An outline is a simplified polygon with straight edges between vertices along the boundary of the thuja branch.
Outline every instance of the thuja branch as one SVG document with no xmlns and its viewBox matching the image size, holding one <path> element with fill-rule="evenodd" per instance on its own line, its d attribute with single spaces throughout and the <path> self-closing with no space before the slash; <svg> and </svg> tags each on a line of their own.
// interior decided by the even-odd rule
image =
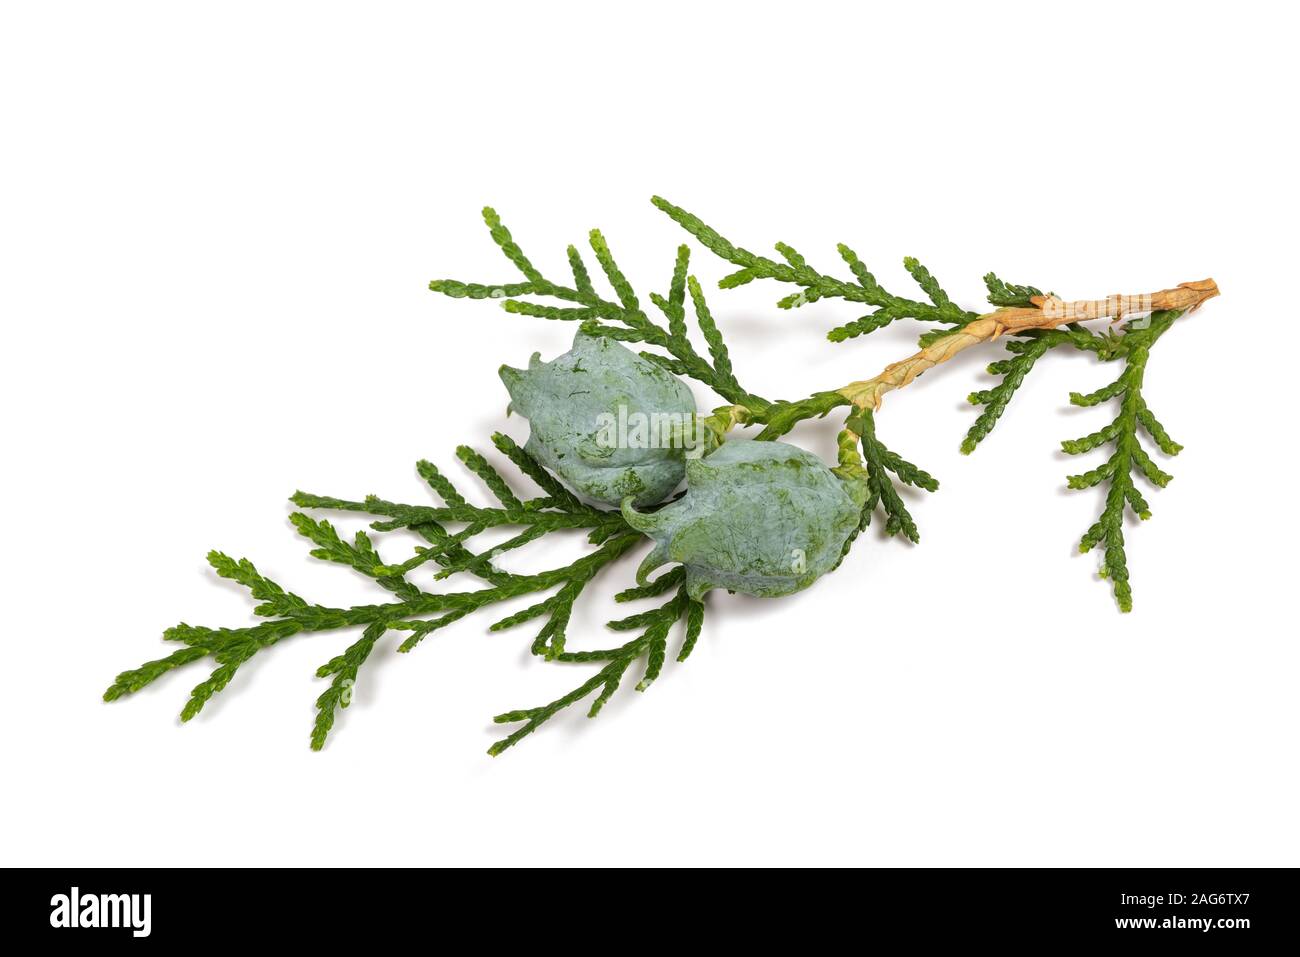
<svg viewBox="0 0 1300 957">
<path fill-rule="evenodd" d="M 903 264 L 931 302 L 926 303 L 895 295 L 885 290 L 852 249 L 841 242 L 836 249 L 854 277 L 852 281 L 835 278 L 812 267 L 802 255 L 786 243 L 776 242 L 775 248 L 784 261 L 779 262 L 752 252 L 731 242 L 696 216 L 656 195 L 651 202 L 719 257 L 740 268 L 720 281 L 720 288 L 734 288 L 759 279 L 772 279 L 802 287 L 800 292 L 782 298 L 777 304 L 780 308 L 791 309 L 826 298 L 836 298 L 875 307 L 874 311 L 858 320 L 832 331 L 830 339 L 840 341 L 879 329 L 898 319 L 909 318 L 948 323 L 962 323 L 975 316 L 955 305 L 926 268 L 911 256 Z"/>
<path fill-rule="evenodd" d="M 840 406 L 879 410 L 884 395 L 909 384 L 926 371 L 945 362 L 966 349 L 1007 335 L 1021 336 L 1093 319 L 1111 318 L 1116 321 L 1135 312 L 1170 311 L 1180 315 L 1192 311 L 1220 292 L 1212 279 L 1185 283 L 1155 293 L 1066 302 L 1055 296 L 1034 296 L 1030 306 L 1002 308 L 975 318 L 952 331 L 927 335 L 925 345 L 915 354 L 886 366 L 877 376 L 828 391 L 816 392 L 801 400 L 773 402 L 759 410 L 747 410 L 746 423 L 766 425 L 759 438 L 773 438 L 786 433 L 804 419 L 823 416 Z M 1060 340 L 1047 339 L 1037 353 L 1058 342 L 1069 341 L 1081 348 L 1098 348 L 1078 341 L 1081 335 L 1086 341 L 1092 334 L 1077 329 Z"/>
<path fill-rule="evenodd" d="M 1173 478 L 1153 462 L 1138 437 L 1144 431 L 1164 455 L 1175 456 L 1183 447 L 1173 440 L 1148 407 L 1141 389 L 1152 345 L 1167 331 L 1179 314 L 1175 311 L 1154 313 L 1145 328 L 1129 330 L 1124 372 L 1113 383 L 1087 395 L 1071 393 L 1071 403 L 1086 407 L 1117 399 L 1120 404 L 1118 415 L 1108 426 L 1083 437 L 1062 442 L 1063 451 L 1076 456 L 1110 444 L 1115 449 L 1101 466 L 1068 478 L 1070 489 L 1086 489 L 1105 483 L 1108 487 L 1101 516 L 1083 535 L 1079 546 L 1082 553 L 1103 546 L 1102 576 L 1111 582 L 1116 601 L 1123 612 L 1131 611 L 1133 602 L 1124 541 L 1123 519 L 1127 507 L 1143 522 L 1151 517 L 1150 507 L 1135 482 L 1135 473 L 1159 489 L 1165 487 Z"/>
<path fill-rule="evenodd" d="M 777 305 L 787 309 L 829 297 L 876 306 L 872 313 L 827 334 L 835 343 L 877 330 L 902 317 L 949 324 L 955 328 L 925 333 L 919 353 L 889 365 L 880 375 L 798 400 L 767 403 L 760 409 L 747 408 L 747 422 L 767 426 L 760 438 L 773 438 L 790 430 L 801 420 L 824 415 L 840 405 L 878 409 L 882 395 L 912 382 L 916 377 L 967 348 L 1006 335 L 1022 335 L 1097 318 L 1121 319 L 1134 312 L 1191 311 L 1219 292 L 1213 280 L 1193 281 L 1159 293 L 1067 302 L 1032 287 L 1004 283 L 991 273 L 985 277 L 996 312 L 979 314 L 957 307 L 928 269 L 912 256 L 904 259 L 905 268 L 930 299 L 929 305 L 887 292 L 853 250 L 841 242 L 837 249 L 856 280 L 851 282 L 828 276 L 810 266 L 805 257 L 783 242 L 774 244 L 784 263 L 756 254 L 727 239 L 692 213 L 656 195 L 651 202 L 718 256 L 741 269 L 719 281 L 720 288 L 731 288 L 764 278 L 800 286 L 804 292 L 783 298 Z"/>
<path fill-rule="evenodd" d="M 164 639 L 185 645 L 181 650 L 120 674 L 103 695 L 109 701 L 136 692 L 169 672 L 210 657 L 217 668 L 193 689 L 180 717 L 187 722 L 232 681 L 241 666 L 258 653 L 294 635 L 364 627 L 359 639 L 316 671 L 332 682 L 319 698 L 311 742 L 314 749 L 322 747 L 340 709 L 347 708 L 358 673 L 387 631 L 406 634 L 398 651 L 410 651 L 431 633 L 475 612 L 527 594 L 559 587 L 553 596 L 496 624 L 498 628 L 549 612 L 551 620 L 534 652 L 553 658 L 563 655 L 563 628 L 573 603 L 596 574 L 633 548 L 643 537 L 628 527 L 619 513 L 583 504 L 506 435 L 493 436 L 496 447 L 541 487 L 544 495 L 523 500 L 482 456 L 465 446 L 457 454 L 501 504 L 500 508 L 473 506 L 432 463 L 420 461 L 418 471 L 445 504 L 439 507 L 398 504 L 372 496 L 356 501 L 297 492 L 292 499 L 299 507 L 357 512 L 373 516 L 372 533 L 409 529 L 429 543 L 404 562 L 386 562 L 364 530 L 347 542 L 330 523 L 297 511 L 290 518 L 298 533 L 312 543 L 311 557 L 347 566 L 395 594 L 397 601 L 340 608 L 309 602 L 262 575 L 248 559 L 234 560 L 214 550 L 208 560 L 219 575 L 245 586 L 259 603 L 254 613 L 271 620 L 245 628 L 210 628 L 180 624 L 164 632 Z M 500 570 L 495 563 L 501 555 L 550 533 L 574 529 L 585 530 L 596 549 L 568 564 L 535 574 L 518 574 Z M 464 572 L 486 580 L 489 588 L 438 594 L 422 589 L 406 577 L 429 562 L 441 567 L 437 579 Z M 487 528 L 518 526 L 523 532 L 483 553 L 472 552 L 465 543 Z M 449 532 L 443 523 L 463 524 L 460 532 Z"/>
<path fill-rule="evenodd" d="M 1150 512 L 1130 476 L 1135 469 L 1159 487 L 1170 479 L 1142 450 L 1135 433 L 1139 425 L 1171 456 L 1178 450 L 1140 397 L 1141 379 L 1151 345 L 1178 318 L 1219 294 L 1213 279 L 1191 282 L 1152 294 L 1066 302 L 1035 287 L 1006 283 L 991 272 L 984 277 L 995 312 L 978 315 L 957 308 L 929 271 L 910 256 L 903 264 L 931 301 L 933 308 L 887 293 L 850 248 L 841 243 L 837 249 L 858 282 L 854 284 L 823 275 L 786 244 L 775 244 L 785 264 L 755 254 L 727 239 L 692 214 L 657 197 L 652 202 L 719 257 L 741 268 L 719 282 L 723 288 L 762 278 L 797 285 L 804 290 L 778 303 L 787 308 L 830 297 L 873 305 L 875 311 L 829 331 L 828 339 L 839 343 L 882 328 L 903 316 L 950 325 L 925 332 L 920 338 L 920 352 L 886 367 L 880 375 L 799 400 L 774 402 L 762 409 L 715 415 L 716 420 L 763 424 L 761 439 L 783 434 L 805 419 L 826 414 L 841 405 L 852 406 L 845 435 L 859 434 L 871 490 L 863 521 L 878 502 L 885 506 L 889 530 L 902 529 L 915 541 L 915 527 L 890 483 L 878 484 L 889 467 L 875 440 L 872 413 L 880 408 L 882 397 L 969 347 L 1005 336 L 1011 358 L 990 363 L 988 372 L 1003 376 L 999 386 L 970 394 L 969 401 L 984 408 L 962 442 L 961 451 L 969 453 L 989 434 L 1035 363 L 1050 349 L 1066 344 L 1106 361 L 1126 358 L 1126 373 L 1109 387 L 1071 401 L 1089 405 L 1121 397 L 1121 415 L 1107 429 L 1063 444 L 1067 452 L 1078 453 L 1112 441 L 1116 451 L 1102 467 L 1069 479 L 1072 489 L 1108 481 L 1109 491 L 1101 519 L 1083 536 L 1081 550 L 1106 544 L 1103 573 L 1112 580 L 1121 610 L 1131 609 L 1131 591 L 1123 545 L 1122 520 L 1125 502 L 1144 519 Z M 1123 335 L 1090 332 L 1082 322 L 1110 317 L 1116 323 L 1135 313 L 1151 314 L 1148 319 L 1128 324 Z"/>
<path fill-rule="evenodd" d="M 834 390 L 814 393 L 803 400 L 773 402 L 760 409 L 730 410 L 733 421 L 764 425 L 757 438 L 772 439 L 787 433 L 803 420 L 823 416 L 840 406 L 851 406 L 858 414 L 849 418 L 848 429 L 860 436 L 871 481 L 871 494 L 864 512 L 864 525 L 877 505 L 885 510 L 887 534 L 903 531 L 913 542 L 919 541 L 919 530 L 886 472 L 892 472 L 901 482 L 934 491 L 939 484 L 930 476 L 883 447 L 876 438 L 871 413 L 880 410 L 883 395 L 912 383 L 924 373 L 968 348 L 1006 336 L 1027 337 L 1025 342 L 1007 346 L 1017 355 L 1000 369 L 996 363 L 989 370 L 1005 372 L 1006 378 L 997 389 L 972 395 L 970 400 L 986 407 L 961 446 L 968 453 L 990 431 L 1032 364 L 1054 345 L 1066 344 L 1110 358 L 1125 354 L 1129 344 L 1095 335 L 1078 325 L 1082 321 L 1107 318 L 1117 321 L 1135 312 L 1161 311 L 1170 322 L 1219 294 L 1214 280 L 1203 280 L 1148 294 L 1066 302 L 1055 296 L 1031 295 L 1026 305 L 1004 307 L 965 322 L 952 331 L 928 333 L 920 350 L 908 358 L 888 365 L 879 375 Z M 1131 607 L 1121 596 L 1121 607 Z"/>
<path fill-rule="evenodd" d="M 1081 323 L 1107 317 L 1117 322 L 1134 313 L 1155 313 L 1177 318 L 1219 293 L 1212 279 L 1187 283 L 1151 294 L 1068 301 L 1032 286 L 1007 283 L 990 273 L 985 278 L 994 312 L 976 313 L 956 305 L 931 272 L 913 257 L 904 258 L 904 266 L 929 301 L 913 299 L 887 291 L 852 249 L 843 242 L 836 247 L 852 279 L 839 278 L 820 271 L 788 243 L 775 243 L 780 260 L 757 254 L 732 241 L 688 211 L 656 196 L 652 202 L 713 253 L 738 268 L 718 283 L 724 289 L 766 279 L 799 287 L 777 303 L 786 310 L 825 298 L 862 304 L 872 311 L 827 333 L 832 342 L 842 342 L 877 330 L 899 319 L 912 318 L 937 325 L 922 335 L 918 352 L 885 368 L 878 376 L 796 399 L 769 400 L 742 386 L 732 370 L 727 347 L 697 280 L 687 272 L 690 254 L 685 246 L 678 249 L 668 294 L 648 297 L 668 319 L 665 327 L 650 319 L 598 230 L 591 231 L 591 247 L 617 298 L 599 296 L 575 246 L 567 254 L 574 277 L 572 286 L 547 279 L 528 259 L 492 209 L 483 211 L 493 238 L 528 282 L 493 286 L 440 279 L 431 288 L 456 297 L 502 298 L 511 313 L 580 322 L 588 333 L 662 348 L 666 353 L 641 353 L 677 375 L 689 376 L 713 389 L 729 403 L 699 420 L 719 442 L 730 429 L 755 427 L 760 441 L 781 438 L 803 422 L 847 407 L 846 433 L 858 437 L 871 491 L 863 515 L 864 526 L 875 508 L 885 511 L 887 532 L 903 532 L 915 542 L 919 534 L 897 490 L 902 483 L 933 490 L 938 483 L 880 443 L 871 414 L 880 408 L 882 397 L 970 347 L 1004 337 L 1012 357 L 989 364 L 989 371 L 1004 377 L 998 386 L 970 394 L 971 402 L 984 407 L 961 445 L 967 453 L 989 434 L 1035 363 L 1049 350 L 1064 344 L 1109 361 L 1129 355 L 1131 335 L 1089 332 Z M 707 358 L 694 348 L 686 334 L 687 295 L 708 348 Z M 550 296 L 579 307 L 538 304 L 513 297 L 528 295 Z"/>
<path fill-rule="evenodd" d="M 1180 450 L 1148 406 L 1142 387 L 1151 349 L 1176 320 L 1219 293 L 1211 279 L 1146 294 L 1074 301 L 985 275 L 993 312 L 976 313 L 955 304 L 928 268 L 909 256 L 903 265 L 926 299 L 902 297 L 886 290 L 849 246 L 836 246 L 850 279 L 824 274 L 788 243 L 774 244 L 780 260 L 750 252 L 679 207 L 656 197 L 655 204 L 714 254 L 736 267 L 718 284 L 725 289 L 764 279 L 797 287 L 777 303 L 786 310 L 827 298 L 852 303 L 866 313 L 827 332 L 832 343 L 853 340 L 905 318 L 930 323 L 915 353 L 867 379 L 790 400 L 765 398 L 744 385 L 684 245 L 678 247 L 665 292 L 647 296 L 663 319 L 652 318 L 598 229 L 588 235 L 591 252 L 613 293 L 602 295 L 576 246 L 566 249 L 571 280 L 554 281 L 533 263 L 492 208 L 483 210 L 490 236 L 524 281 L 488 284 L 436 279 L 429 287 L 452 298 L 499 299 L 509 313 L 580 324 L 572 352 L 528 371 L 501 370 L 533 431 L 528 452 L 503 435 L 492 436 L 497 450 L 542 491 L 526 498 L 478 451 L 463 445 L 456 455 L 496 502 L 475 506 L 430 462 L 416 467 L 441 504 L 409 505 L 370 496 L 352 500 L 299 492 L 292 499 L 300 508 L 366 515 L 370 528 L 345 539 L 331 523 L 297 511 L 289 519 L 319 560 L 347 566 L 390 593 L 390 601 L 342 608 L 308 601 L 267 578 L 251 562 L 212 551 L 208 560 L 219 575 L 247 587 L 264 622 L 239 629 L 176 625 L 163 635 L 180 650 L 120 674 L 103 695 L 109 701 L 137 691 L 173 670 L 210 658 L 214 670 L 193 688 L 180 717 L 189 721 L 257 654 L 294 635 L 360 628 L 360 636 L 316 671 L 330 682 L 318 698 L 311 747 L 322 747 L 364 666 L 389 631 L 403 635 L 398 651 L 410 652 L 438 629 L 512 598 L 550 591 L 491 625 L 493 632 L 536 621 L 531 651 L 551 662 L 599 666 L 573 690 L 549 703 L 497 715 L 496 722 L 521 725 L 489 749 L 498 755 L 569 706 L 592 697 L 589 715 L 598 714 L 635 662 L 645 661 L 637 691 L 648 689 L 662 670 L 673 626 L 685 624 L 678 660 L 687 658 L 701 633 L 704 593 L 719 587 L 765 596 L 790 594 L 836 567 L 878 510 L 887 533 L 920 539 L 899 487 L 937 490 L 937 480 L 884 444 L 876 430 L 882 397 L 973 346 L 1003 338 L 1009 356 L 988 366 L 1001 382 L 968 398 L 983 409 L 961 444 L 967 453 L 989 434 L 1038 360 L 1058 345 L 1124 363 L 1124 371 L 1109 386 L 1069 399 L 1082 407 L 1117 401 L 1116 418 L 1095 432 L 1061 443 L 1069 455 L 1110 448 L 1104 463 L 1068 478 L 1069 488 L 1106 487 L 1101 514 L 1080 540 L 1080 550 L 1102 549 L 1102 569 L 1122 610 L 1133 607 L 1123 528 L 1126 510 L 1145 520 L 1151 513 L 1135 477 L 1161 488 L 1171 480 L 1142 446 L 1142 432 L 1167 456 Z M 627 401 L 631 389 L 650 413 L 666 403 L 703 430 L 706 458 L 689 463 L 655 446 L 657 458 L 629 465 L 588 462 L 592 410 Z M 567 642 L 573 607 L 599 573 L 643 541 L 643 531 L 655 544 L 637 574 L 638 586 L 616 593 L 618 602 L 670 596 L 658 607 L 609 622 L 611 630 L 640 633 L 615 648 L 574 651 Z M 496 561 L 558 532 L 584 531 L 592 550 L 565 565 L 529 575 L 505 571 Z M 835 467 L 781 439 L 806 420 L 846 409 Z M 411 531 L 424 542 L 403 556 L 382 556 L 373 536 L 400 530 Z M 709 414 L 697 413 L 690 391 L 675 376 L 687 376 L 710 388 L 726 403 Z M 470 574 L 487 587 L 437 594 L 420 584 Z M 510 536 L 482 551 L 473 542 L 492 529 L 512 529 Z M 1148 317 L 1097 333 L 1082 323 L 1109 318 L 1114 326 L 1137 313 Z M 728 443 L 729 431 L 753 427 L 761 443 Z M 651 581 L 648 572 L 670 561 L 678 567 Z M 790 547 L 789 531 L 814 548 Z M 643 343 L 639 358 L 618 343 Z M 667 501 L 684 475 L 687 492 Z M 768 517 L 779 518 L 780 537 L 768 530 Z"/>
<path fill-rule="evenodd" d="M 642 309 L 641 300 L 618 265 L 602 232 L 592 229 L 587 238 L 593 254 L 615 295 L 614 300 L 601 296 L 594 287 L 589 271 L 576 245 L 566 248 L 573 285 L 546 277 L 523 252 L 494 209 L 485 206 L 483 216 L 491 236 L 506 257 L 528 280 L 522 283 L 482 284 L 446 279 L 431 281 L 429 289 L 454 298 L 499 299 L 509 313 L 553 320 L 579 322 L 587 332 L 627 342 L 639 342 L 664 349 L 667 355 L 655 353 L 647 355 L 677 374 L 690 376 L 709 386 L 728 401 L 752 409 L 766 408 L 768 401 L 743 389 L 732 371 L 729 356 L 711 316 L 697 281 L 689 275 L 689 249 L 683 245 L 678 249 L 667 296 L 653 293 L 648 297 L 666 318 L 667 327 L 656 322 Z M 705 359 L 686 337 L 685 304 L 688 291 L 710 355 Z M 559 300 L 564 306 L 539 303 L 520 298 L 529 295 Z"/>
</svg>

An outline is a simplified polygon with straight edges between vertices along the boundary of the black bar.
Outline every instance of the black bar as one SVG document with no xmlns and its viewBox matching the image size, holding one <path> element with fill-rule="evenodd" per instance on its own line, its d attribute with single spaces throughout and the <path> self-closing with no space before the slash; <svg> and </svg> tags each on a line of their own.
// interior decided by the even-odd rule
<svg viewBox="0 0 1300 957">
<path fill-rule="evenodd" d="M 702 919 L 722 938 L 797 932 L 812 942 L 844 937 L 866 943 L 898 938 L 920 943 L 980 943 L 1189 945 L 1209 942 L 1218 947 L 1286 946 L 1297 940 L 1299 886 L 1295 870 L 1192 869 L 891 870 L 678 872 L 627 871 L 610 875 L 407 870 L 197 869 L 20 869 L 7 872 L 2 906 L 5 927 L 57 942 L 132 947 L 200 943 L 206 946 L 239 946 L 274 926 L 276 939 L 298 946 L 359 946 L 407 933 L 452 945 L 462 932 L 476 935 L 494 950 L 514 935 L 562 939 L 565 926 L 587 935 L 602 923 L 610 929 L 590 942 L 606 952 L 621 938 L 642 946 L 656 936 L 686 941 Z"/>
</svg>

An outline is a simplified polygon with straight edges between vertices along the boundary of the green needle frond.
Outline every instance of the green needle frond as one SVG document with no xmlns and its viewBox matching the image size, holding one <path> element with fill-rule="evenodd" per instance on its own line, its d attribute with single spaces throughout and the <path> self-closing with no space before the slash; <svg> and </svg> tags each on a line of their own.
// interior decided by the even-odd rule
<svg viewBox="0 0 1300 957">
<path fill-rule="evenodd" d="M 1121 611 L 1132 611 L 1133 601 L 1124 536 L 1124 520 L 1126 509 L 1143 521 L 1151 517 L 1148 503 L 1134 480 L 1137 473 L 1155 487 L 1165 487 L 1173 478 L 1157 466 L 1143 448 L 1138 433 L 1144 430 L 1165 454 L 1174 455 L 1181 450 L 1147 408 L 1141 388 L 1152 344 L 1170 327 L 1178 312 L 1157 312 L 1141 329 L 1131 326 L 1123 338 L 1125 345 L 1125 370 L 1113 383 L 1087 395 L 1072 392 L 1070 401 L 1079 406 L 1093 406 L 1109 400 L 1119 400 L 1118 414 L 1111 423 L 1088 435 L 1062 442 L 1063 451 L 1073 455 L 1084 454 L 1109 445 L 1113 450 L 1102 465 L 1068 478 L 1069 489 L 1107 487 L 1101 516 L 1081 537 L 1079 549 L 1084 553 L 1100 546 L 1103 550 L 1102 574 L 1110 583 Z"/>
<path fill-rule="evenodd" d="M 873 412 L 864 409 L 854 414 L 847 422 L 847 428 L 860 437 L 863 458 L 868 478 L 869 496 L 863 510 L 862 528 L 867 527 L 877 507 L 884 513 L 886 535 L 893 536 L 901 532 L 913 543 L 920 543 L 919 531 L 894 482 L 932 492 L 938 491 L 939 483 L 934 477 L 887 448 L 876 436 Z"/>
<path fill-rule="evenodd" d="M 801 291 L 782 298 L 776 303 L 780 308 L 791 309 L 826 298 L 836 298 L 877 307 L 873 312 L 828 332 L 829 340 L 838 342 L 874 331 L 897 319 L 908 318 L 947 323 L 970 321 L 976 316 L 954 305 L 928 270 L 912 257 L 904 258 L 905 267 L 930 300 L 926 303 L 891 294 L 881 286 L 852 249 L 842 243 L 836 248 L 854 276 L 853 282 L 821 273 L 809 265 L 805 257 L 786 244 L 779 242 L 774 245 L 784 262 L 758 255 L 734 244 L 690 212 L 656 196 L 651 201 L 714 254 L 741 269 L 720 281 L 721 288 L 732 288 L 759 279 L 771 279 L 801 287 Z"/>
<path fill-rule="evenodd" d="M 641 630 L 641 634 L 617 648 L 588 651 L 559 651 L 552 656 L 554 660 L 572 664 L 601 663 L 601 669 L 573 690 L 545 705 L 506 712 L 495 717 L 494 722 L 501 724 L 523 723 L 521 727 L 495 743 L 488 750 L 489 755 L 498 756 L 565 709 L 594 695 L 587 717 L 594 718 L 618 689 L 627 670 L 637 661 L 644 659 L 645 668 L 635 690 L 646 691 L 657 678 L 665 661 L 669 634 L 675 624 L 685 618 L 686 634 L 677 660 L 685 660 L 699 635 L 703 619 L 703 604 L 690 599 L 683 582 L 672 599 L 658 608 L 610 623 L 610 627 L 618 631 Z M 673 572 L 661 577 L 671 580 Z"/>
<path fill-rule="evenodd" d="M 213 551 L 208 560 L 217 573 L 244 586 L 258 603 L 254 611 L 271 620 L 246 628 L 210 628 L 181 624 L 167 630 L 163 638 L 184 644 L 183 649 L 120 674 L 103 696 L 112 701 L 143 688 L 172 671 L 210 657 L 216 667 L 192 692 L 180 715 L 187 722 L 236 677 L 240 667 L 264 649 L 295 635 L 362 627 L 362 636 L 316 671 L 331 684 L 318 698 L 310 746 L 319 751 L 351 697 L 360 673 L 379 640 L 390 630 L 406 634 L 397 650 L 411 651 L 428 635 L 476 612 L 523 595 L 554 590 L 547 598 L 494 624 L 494 631 L 543 616 L 547 619 L 532 649 L 549 660 L 565 660 L 565 630 L 575 602 L 595 576 L 640 542 L 643 536 L 628 527 L 619 513 L 583 504 L 506 435 L 494 435 L 495 447 L 541 488 L 542 495 L 524 500 L 481 454 L 466 446 L 457 450 L 458 457 L 496 499 L 500 507 L 472 505 L 433 463 L 421 461 L 416 469 L 441 502 L 434 506 L 398 504 L 372 496 L 356 501 L 297 492 L 292 500 L 304 509 L 326 509 L 363 514 L 373 518 L 369 532 L 360 530 L 349 541 L 328 521 L 297 511 L 290 518 L 296 530 L 314 546 L 309 553 L 319 560 L 347 566 L 392 593 L 393 601 L 342 608 L 313 604 L 262 575 L 251 562 Z M 495 559 L 552 533 L 573 529 L 586 530 L 595 548 L 568 564 L 535 574 L 517 574 L 498 569 Z M 425 590 L 409 577 L 427 563 L 439 565 L 435 580 L 466 573 L 483 579 L 489 587 L 466 591 L 441 593 Z M 393 563 L 382 558 L 371 536 L 398 529 L 413 530 L 428 543 L 404 561 Z M 468 543 L 486 528 L 518 526 L 519 534 L 485 551 L 473 552 Z M 655 620 L 640 641 L 653 662 L 660 662 L 658 632 L 667 630 Z M 495 233 L 513 253 L 517 248 L 501 226 Z M 454 533 L 447 525 L 463 525 Z"/>
<path fill-rule="evenodd" d="M 1031 305 L 1033 297 L 1044 295 L 1041 290 L 1033 286 L 1009 284 L 997 277 L 993 272 L 989 272 L 983 277 L 988 290 L 988 301 L 996 307 L 1022 307 Z"/>
<path fill-rule="evenodd" d="M 488 285 L 450 280 L 434 280 L 429 288 L 450 296 L 499 299 L 507 313 L 559 321 L 578 321 L 585 332 L 631 343 L 644 343 L 664 351 L 641 353 L 676 374 L 694 378 L 729 401 L 757 409 L 766 407 L 767 401 L 742 389 L 732 369 L 729 353 L 697 281 L 688 275 L 690 250 L 685 244 L 678 248 L 666 297 L 652 291 L 648 298 L 665 316 L 666 326 L 655 321 L 644 311 L 640 298 L 615 259 L 609 243 L 599 229 L 588 234 L 592 252 L 614 294 L 614 299 L 602 297 L 595 289 L 590 274 L 576 246 L 567 247 L 567 256 L 573 276 L 573 286 L 547 279 L 524 254 L 493 209 L 484 210 L 492 236 L 508 260 L 527 275 L 529 283 Z M 685 303 L 688 289 L 700 332 L 708 348 L 708 360 L 699 354 L 688 337 Z M 551 302 L 518 298 L 528 295 Z"/>
</svg>

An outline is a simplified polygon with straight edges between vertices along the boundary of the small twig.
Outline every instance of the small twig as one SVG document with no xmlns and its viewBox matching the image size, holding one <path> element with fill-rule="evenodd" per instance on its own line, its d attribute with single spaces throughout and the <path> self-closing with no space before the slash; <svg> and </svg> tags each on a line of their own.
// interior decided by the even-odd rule
<svg viewBox="0 0 1300 957">
<path fill-rule="evenodd" d="M 1167 310 L 1190 312 L 1220 292 L 1212 278 L 1153 293 L 1134 296 L 1111 296 L 1106 299 L 1066 302 L 1054 296 L 1033 296 L 1032 306 L 1003 308 L 982 316 L 934 342 L 908 358 L 891 364 L 874 378 L 851 383 L 836 392 L 858 408 L 878 410 L 884 394 L 907 385 L 924 372 L 976 344 L 994 340 L 1005 333 L 1018 334 L 1034 329 L 1049 329 L 1068 323 L 1110 317 L 1116 322 L 1129 314 Z"/>
</svg>

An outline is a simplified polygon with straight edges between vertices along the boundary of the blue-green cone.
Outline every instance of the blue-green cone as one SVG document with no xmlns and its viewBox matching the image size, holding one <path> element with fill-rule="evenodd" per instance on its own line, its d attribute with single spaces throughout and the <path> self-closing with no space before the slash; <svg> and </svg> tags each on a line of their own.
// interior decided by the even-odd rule
<svg viewBox="0 0 1300 957">
<path fill-rule="evenodd" d="M 652 538 L 657 544 L 638 570 L 638 581 L 644 584 L 650 571 L 671 561 L 685 566 L 688 594 L 697 599 L 713 587 L 764 597 L 784 595 L 800 590 L 837 565 L 850 535 L 857 529 L 867 493 L 864 481 L 840 478 L 817 457 L 787 443 L 734 439 L 702 458 L 689 460 L 686 465 L 687 495 L 653 513 L 637 513 L 630 498 L 622 503 L 622 512 L 628 524 Z"/>
<path fill-rule="evenodd" d="M 531 434 L 524 448 L 575 491 L 598 503 L 616 505 L 629 496 L 638 506 L 660 502 L 680 483 L 686 470 L 682 434 L 693 435 L 695 406 L 690 389 L 677 377 L 611 339 L 578 333 L 570 351 L 546 363 L 535 353 L 526 371 L 502 365 L 499 373 L 511 396 L 511 408 L 529 420 Z"/>
</svg>

